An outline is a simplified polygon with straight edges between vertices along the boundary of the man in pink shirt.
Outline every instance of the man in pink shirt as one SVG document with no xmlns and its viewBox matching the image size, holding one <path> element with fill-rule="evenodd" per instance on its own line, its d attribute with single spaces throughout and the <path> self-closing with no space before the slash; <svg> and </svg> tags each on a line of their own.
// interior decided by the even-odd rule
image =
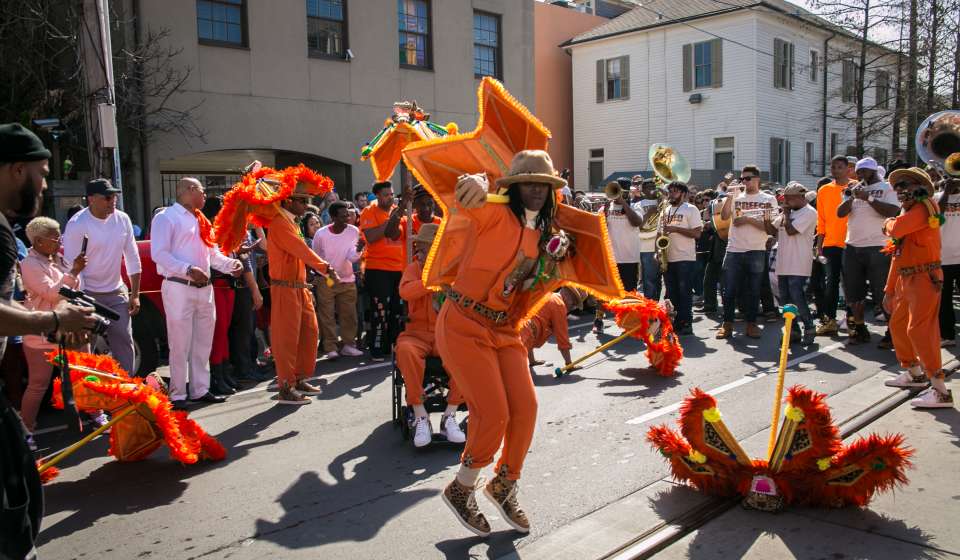
<svg viewBox="0 0 960 560">
<path fill-rule="evenodd" d="M 328 210 L 333 223 L 318 230 L 312 241 L 312 250 L 336 271 L 339 281 L 331 285 L 321 282 L 317 292 L 317 318 L 321 332 L 323 349 L 327 359 L 335 359 L 340 356 L 358 357 L 364 354 L 353 345 L 356 338 L 357 324 L 357 291 L 353 266 L 360 258 L 364 244 L 357 227 L 348 223 L 351 212 L 347 204 L 341 201 L 336 201 L 330 205 Z M 337 352 L 337 325 L 334 312 L 339 319 L 340 336 L 344 346 Z"/>
</svg>

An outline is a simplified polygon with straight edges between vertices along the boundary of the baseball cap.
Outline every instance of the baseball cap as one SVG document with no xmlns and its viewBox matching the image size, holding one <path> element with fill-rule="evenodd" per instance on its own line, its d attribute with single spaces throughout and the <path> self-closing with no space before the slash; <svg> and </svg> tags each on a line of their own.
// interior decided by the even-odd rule
<svg viewBox="0 0 960 560">
<path fill-rule="evenodd" d="M 121 190 L 113 186 L 109 180 L 105 178 L 100 178 L 98 179 L 94 179 L 87 183 L 85 190 L 87 196 L 94 195 L 119 194 Z"/>
<path fill-rule="evenodd" d="M 878 164 L 874 158 L 870 157 L 866 157 L 857 161 L 855 169 L 858 170 L 864 169 L 878 171 Z"/>
<path fill-rule="evenodd" d="M 790 181 L 786 186 L 783 191 L 783 195 L 801 195 L 805 196 L 807 194 L 807 190 L 801 183 L 794 181 Z"/>
</svg>

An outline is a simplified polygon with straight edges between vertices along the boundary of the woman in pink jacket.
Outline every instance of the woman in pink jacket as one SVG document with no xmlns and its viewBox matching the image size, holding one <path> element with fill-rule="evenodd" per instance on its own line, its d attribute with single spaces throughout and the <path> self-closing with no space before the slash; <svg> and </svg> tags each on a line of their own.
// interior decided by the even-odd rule
<svg viewBox="0 0 960 560">
<path fill-rule="evenodd" d="M 47 311 L 54 309 L 61 298 L 59 291 L 62 286 L 76 289 L 79 285 L 78 275 L 86 265 L 85 255 L 81 254 L 75 260 L 72 268 L 68 269 L 61 255 L 61 234 L 58 222 L 48 217 L 37 217 L 27 224 L 26 233 L 31 245 L 27 256 L 20 264 L 23 283 L 26 294 L 26 305 L 30 310 Z M 21 417 L 28 431 L 33 432 L 39 407 L 50 381 L 53 366 L 46 361 L 45 354 L 56 347 L 41 335 L 28 335 L 23 338 L 24 351 L 28 364 L 28 385 L 22 400 Z"/>
</svg>

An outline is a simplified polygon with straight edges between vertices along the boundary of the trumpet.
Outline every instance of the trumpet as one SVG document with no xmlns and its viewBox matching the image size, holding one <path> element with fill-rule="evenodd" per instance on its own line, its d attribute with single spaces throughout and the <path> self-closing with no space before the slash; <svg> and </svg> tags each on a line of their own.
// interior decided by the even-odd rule
<svg viewBox="0 0 960 560">
<path fill-rule="evenodd" d="M 615 201 L 623 199 L 624 191 L 622 187 L 621 187 L 619 183 L 615 181 L 610 181 L 605 187 L 604 191 L 604 195 L 608 200 Z"/>
</svg>

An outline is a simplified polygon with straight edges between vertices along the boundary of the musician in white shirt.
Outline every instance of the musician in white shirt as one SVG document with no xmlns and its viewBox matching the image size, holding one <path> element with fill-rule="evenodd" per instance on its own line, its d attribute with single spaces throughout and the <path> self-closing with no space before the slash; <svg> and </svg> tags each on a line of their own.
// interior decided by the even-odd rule
<svg viewBox="0 0 960 560">
<path fill-rule="evenodd" d="M 141 265 L 132 224 L 128 215 L 115 207 L 121 191 L 113 186 L 108 179 L 95 179 L 86 185 L 87 207 L 75 214 L 67 223 L 63 237 L 64 260 L 70 267 L 81 253 L 85 254 L 87 265 L 80 274 L 81 289 L 99 303 L 113 310 L 120 316 L 119 320 L 111 322 L 105 336 L 111 354 L 127 372 L 134 374 L 134 348 L 130 316 L 138 314 L 140 306 L 139 297 Z M 121 263 L 125 267 L 130 283 L 129 292 L 121 277 Z"/>
<path fill-rule="evenodd" d="M 205 203 L 204 189 L 196 178 L 185 177 L 177 183 L 177 203 L 164 209 L 154 216 L 151 227 L 151 254 L 160 275 L 164 277 L 161 289 L 164 305 L 170 354 L 170 398 L 175 408 L 185 408 L 188 376 L 190 381 L 189 391 L 191 400 L 207 402 L 223 402 L 226 398 L 209 393 L 210 379 L 209 360 L 216 314 L 210 277 L 210 266 L 221 272 L 238 276 L 242 269 L 241 261 L 224 256 L 209 238 L 204 240 L 204 229 L 200 224 L 206 220 L 199 211 Z"/>
</svg>

